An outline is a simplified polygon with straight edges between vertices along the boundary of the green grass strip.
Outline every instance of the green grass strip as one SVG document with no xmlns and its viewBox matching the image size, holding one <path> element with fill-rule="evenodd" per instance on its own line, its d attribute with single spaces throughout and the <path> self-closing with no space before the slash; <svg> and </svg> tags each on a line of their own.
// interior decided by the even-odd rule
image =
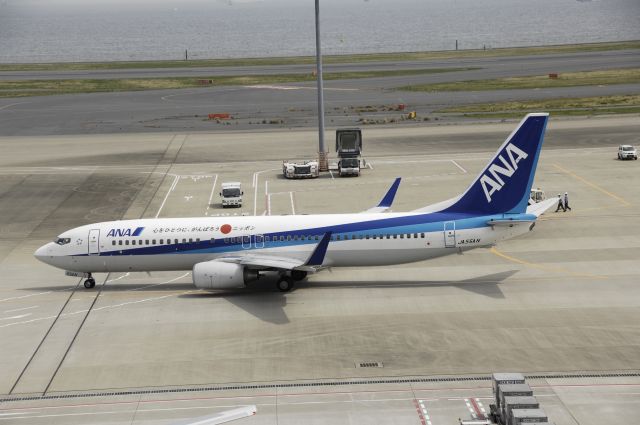
<svg viewBox="0 0 640 425">
<path fill-rule="evenodd" d="M 549 54 L 558 54 L 635 49 L 640 49 L 640 40 L 630 41 L 543 46 L 469 50 L 425 52 L 408 52 L 344 55 L 328 55 L 323 57 L 324 63 L 348 63 L 378 61 L 390 62 L 401 61 L 428 60 L 514 56 L 521 56 Z M 176 68 L 218 67 L 241 66 L 260 66 L 302 64 L 315 65 L 315 56 L 299 56 L 297 57 L 281 57 L 259 58 L 183 60 L 148 61 L 77 62 L 71 63 L 4 64 L 0 64 L 0 71 L 56 71 L 79 70 L 132 69 Z"/>
<path fill-rule="evenodd" d="M 435 92 L 470 91 L 504 90 L 509 89 L 526 89 L 549 88 L 601 85 L 606 85 L 640 83 L 640 68 L 633 68 L 629 69 L 617 69 L 601 71 L 589 71 L 565 73 L 560 74 L 554 79 L 546 75 L 500 78 L 496 79 L 476 80 L 406 86 L 398 88 L 397 90 Z"/>
<path fill-rule="evenodd" d="M 238 85 L 254 85 L 305 82 L 315 81 L 316 77 L 310 74 L 257 75 L 237 76 L 191 77 L 155 78 L 141 79 L 80 79 L 0 81 L 0 97 L 20 97 L 85 93 L 175 89 Z M 328 73 L 324 74 L 324 80 L 356 79 L 416 75 L 475 70 L 480 68 L 434 68 L 432 69 L 398 70 Z M 198 80 L 211 80 L 211 85 L 201 85 Z"/>
<path fill-rule="evenodd" d="M 640 95 L 624 95 L 622 96 L 607 96 L 576 98 L 562 98 L 532 101 L 508 102 L 475 104 L 445 108 L 437 111 L 439 113 L 455 113 L 462 114 L 466 117 L 479 118 L 515 118 L 522 117 L 524 113 L 538 111 L 550 112 L 552 115 L 577 116 L 611 114 L 621 114 L 640 113 Z"/>
</svg>

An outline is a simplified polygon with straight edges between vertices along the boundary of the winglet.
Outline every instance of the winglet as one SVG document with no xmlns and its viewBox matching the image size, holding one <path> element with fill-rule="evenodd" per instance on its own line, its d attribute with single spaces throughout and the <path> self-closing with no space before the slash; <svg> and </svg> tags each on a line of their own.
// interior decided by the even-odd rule
<svg viewBox="0 0 640 425">
<path fill-rule="evenodd" d="M 326 253 L 331 237 L 332 232 L 326 232 L 314 250 L 309 257 L 304 266 L 321 266 L 324 260 Z"/>
<path fill-rule="evenodd" d="M 369 209 L 363 212 L 370 213 L 375 213 L 384 212 L 388 210 L 391 206 L 394 200 L 397 191 L 401 181 L 401 177 L 397 177 L 393 183 L 377 206 Z"/>
</svg>

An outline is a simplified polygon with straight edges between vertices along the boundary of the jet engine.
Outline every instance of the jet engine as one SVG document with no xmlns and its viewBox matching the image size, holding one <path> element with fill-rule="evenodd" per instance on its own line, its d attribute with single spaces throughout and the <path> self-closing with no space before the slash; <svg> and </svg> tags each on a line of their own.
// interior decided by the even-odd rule
<svg viewBox="0 0 640 425">
<path fill-rule="evenodd" d="M 194 284 L 197 288 L 204 289 L 225 289 L 240 288 L 244 287 L 246 283 L 258 279 L 259 275 L 257 270 L 252 270 L 248 269 L 244 266 L 232 263 L 228 263 L 214 260 L 195 264 L 192 275 Z"/>
</svg>

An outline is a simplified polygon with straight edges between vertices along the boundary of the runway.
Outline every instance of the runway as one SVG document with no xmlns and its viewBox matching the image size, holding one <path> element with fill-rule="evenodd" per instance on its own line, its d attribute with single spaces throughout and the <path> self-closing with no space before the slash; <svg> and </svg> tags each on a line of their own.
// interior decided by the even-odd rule
<svg viewBox="0 0 640 425">
<path fill-rule="evenodd" d="M 34 260 L 33 250 L 66 229 L 86 223 L 123 218 L 215 215 L 232 213 L 287 214 L 354 212 L 373 206 L 395 176 L 404 176 L 393 210 L 406 211 L 448 198 L 463 190 L 513 128 L 513 123 L 365 129 L 365 154 L 369 166 L 358 179 L 326 175 L 317 180 L 287 181 L 279 176 L 280 161 L 292 154 L 312 156 L 316 149 L 314 131 L 296 131 L 183 133 L 179 132 L 0 138 L 0 231 L 0 341 L 11 341 L 0 348 L 0 423 L 170 423 L 248 404 L 258 405 L 258 415 L 237 423 L 426 423 L 425 413 L 433 425 L 451 423 L 459 417 L 473 417 L 467 404 L 488 406 L 490 394 L 489 372 L 516 370 L 530 375 L 543 408 L 557 425 L 610 423 L 613 405 L 617 421 L 629 421 L 639 413 L 640 328 L 639 241 L 637 161 L 622 162 L 615 159 L 617 144 L 640 144 L 638 117 L 561 120 L 552 117 L 535 181 L 550 196 L 568 190 L 574 210 L 545 215 L 530 234 L 488 249 L 402 266 L 364 269 L 336 269 L 315 275 L 288 294 L 278 293 L 271 283 L 237 291 L 207 293 L 195 289 L 186 273 L 118 274 L 98 275 L 94 291 L 76 287 L 79 281 Z M 222 181 L 242 181 L 246 204 L 238 211 L 222 210 L 216 195 Z M 356 367 L 378 361 L 384 367 Z"/>
<path fill-rule="evenodd" d="M 87 94 L 0 99 L 0 135 L 10 136 L 152 132 L 173 132 L 255 130 L 315 127 L 317 105 L 315 83 L 206 87 L 194 89 Z M 365 70 L 411 69 L 461 67 L 478 67 L 482 69 L 436 74 L 329 81 L 325 82 L 326 127 L 358 125 L 361 118 L 400 119 L 400 112 L 382 112 L 383 106 L 394 106 L 401 103 L 422 116 L 434 117 L 433 112 L 445 107 L 464 104 L 535 99 L 640 94 L 640 84 L 574 87 L 551 89 L 507 90 L 473 92 L 433 93 L 401 91 L 398 87 L 417 84 L 569 72 L 636 67 L 640 67 L 640 56 L 636 50 L 606 52 L 475 59 L 459 59 L 392 63 L 386 62 L 328 65 L 326 72 L 344 72 Z M 309 65 L 156 70 L 71 72 L 0 72 L 0 78 L 149 78 L 163 76 L 233 75 L 312 72 Z M 234 118 L 228 122 L 206 119 L 209 113 L 229 113 Z M 372 105 L 379 113 L 362 113 L 357 109 Z M 405 122 L 388 125 L 405 127 L 413 124 Z"/>
</svg>

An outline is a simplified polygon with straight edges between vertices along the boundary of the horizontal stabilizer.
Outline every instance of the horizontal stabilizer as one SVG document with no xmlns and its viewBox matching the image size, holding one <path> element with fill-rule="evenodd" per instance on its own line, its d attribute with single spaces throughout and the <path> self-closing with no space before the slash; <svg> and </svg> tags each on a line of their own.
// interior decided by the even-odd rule
<svg viewBox="0 0 640 425">
<path fill-rule="evenodd" d="M 526 210 L 527 214 L 532 214 L 538 217 L 552 207 L 558 203 L 558 198 L 551 198 L 528 206 Z"/>
<path fill-rule="evenodd" d="M 487 224 L 491 226 L 512 226 L 517 224 L 530 223 L 534 222 L 535 220 L 534 218 L 528 219 L 512 219 L 506 218 L 504 219 L 492 219 L 487 221 Z"/>
</svg>

